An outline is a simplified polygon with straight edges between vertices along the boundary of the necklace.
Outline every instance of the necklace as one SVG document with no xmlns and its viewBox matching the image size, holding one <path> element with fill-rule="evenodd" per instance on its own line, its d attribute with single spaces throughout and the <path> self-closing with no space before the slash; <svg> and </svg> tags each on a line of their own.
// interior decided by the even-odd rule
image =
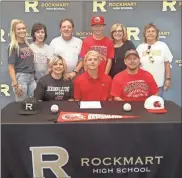
<svg viewBox="0 0 182 178">
<path fill-rule="evenodd" d="M 118 56 L 118 54 L 121 48 L 121 46 L 116 48 L 115 49 L 115 50 L 114 63 L 118 62 L 116 60 Z"/>
<path fill-rule="evenodd" d="M 152 57 L 151 45 L 149 45 L 147 50 L 146 53 L 148 54 L 148 58 L 149 62 L 153 64 L 154 62 L 153 55 Z"/>
<path fill-rule="evenodd" d="M 115 43 L 114 49 L 115 49 L 114 62 L 115 63 L 118 61 L 116 60 L 118 56 L 118 54 L 124 44 L 123 41 L 122 43 L 117 45 Z"/>
</svg>

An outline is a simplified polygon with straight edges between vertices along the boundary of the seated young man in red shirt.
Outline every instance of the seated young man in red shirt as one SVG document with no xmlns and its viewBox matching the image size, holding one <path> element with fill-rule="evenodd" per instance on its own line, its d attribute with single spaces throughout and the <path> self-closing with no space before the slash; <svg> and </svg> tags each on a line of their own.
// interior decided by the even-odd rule
<svg viewBox="0 0 182 178">
<path fill-rule="evenodd" d="M 101 58 L 99 53 L 95 51 L 89 51 L 86 55 L 84 59 L 85 64 L 87 67 L 87 71 L 82 74 L 75 79 L 74 82 L 74 96 L 75 100 L 84 101 L 102 101 L 111 100 L 110 92 L 111 88 L 112 80 L 110 76 L 99 71 L 98 67 L 99 67 L 100 62 Z"/>
<path fill-rule="evenodd" d="M 137 51 L 135 50 L 130 50 L 126 52 L 124 61 L 127 68 L 123 71 L 117 74 L 114 78 L 112 84 L 111 94 L 114 98 L 115 101 L 142 101 L 146 100 L 149 96 L 158 94 L 158 88 L 156 83 L 152 75 L 148 72 L 140 68 L 140 59 Z"/>
<path fill-rule="evenodd" d="M 102 16 L 96 16 L 92 18 L 91 23 L 92 32 L 93 32 L 91 36 L 89 36 L 83 40 L 82 46 L 80 54 L 80 58 L 84 59 L 85 56 L 89 50 L 91 50 L 98 51 L 102 58 L 101 57 L 101 62 L 99 68 L 103 73 L 108 74 L 109 74 L 110 70 L 112 66 L 112 61 L 114 57 L 114 46 L 112 40 L 105 36 L 104 35 L 105 26 L 106 26 L 104 19 Z M 84 64 L 84 68 L 86 71 L 86 67 Z"/>
</svg>

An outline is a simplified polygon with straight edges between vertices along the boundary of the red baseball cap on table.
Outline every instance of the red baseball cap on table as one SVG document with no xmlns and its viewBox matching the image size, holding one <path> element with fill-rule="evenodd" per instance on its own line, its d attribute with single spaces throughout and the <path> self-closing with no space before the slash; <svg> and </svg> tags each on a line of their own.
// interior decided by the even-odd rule
<svg viewBox="0 0 182 178">
<path fill-rule="evenodd" d="M 106 25 L 105 22 L 104 17 L 102 16 L 94 16 L 93 18 L 92 16 L 91 25 Z"/>
</svg>

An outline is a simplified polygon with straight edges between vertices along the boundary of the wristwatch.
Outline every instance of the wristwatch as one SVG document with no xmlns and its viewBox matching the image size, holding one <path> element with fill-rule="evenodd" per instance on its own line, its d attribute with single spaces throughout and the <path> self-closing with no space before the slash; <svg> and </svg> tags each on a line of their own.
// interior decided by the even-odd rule
<svg viewBox="0 0 182 178">
<path fill-rule="evenodd" d="M 166 80 L 171 80 L 171 78 L 166 78 Z"/>
<path fill-rule="evenodd" d="M 75 70 L 72 71 L 76 73 L 76 75 L 79 73 Z"/>
</svg>

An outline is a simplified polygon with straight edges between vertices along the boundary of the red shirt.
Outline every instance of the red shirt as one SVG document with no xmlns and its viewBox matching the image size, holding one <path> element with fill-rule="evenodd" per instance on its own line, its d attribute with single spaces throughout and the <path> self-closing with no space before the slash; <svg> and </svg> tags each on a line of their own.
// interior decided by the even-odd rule
<svg viewBox="0 0 182 178">
<path fill-rule="evenodd" d="M 156 83 L 152 75 L 148 72 L 139 68 L 138 73 L 133 75 L 129 74 L 128 75 L 127 69 L 117 74 L 114 78 L 112 84 L 111 95 L 115 97 L 119 97 L 124 100 L 127 101 L 145 101 L 149 96 L 154 95 L 158 93 L 158 88 Z"/>
<path fill-rule="evenodd" d="M 87 71 L 83 73 L 74 80 L 74 97 L 76 100 L 87 101 L 105 101 L 112 97 L 110 95 L 112 81 L 111 77 L 103 73 L 101 75 L 100 73 L 97 79 L 95 79 L 91 78 Z"/>
<path fill-rule="evenodd" d="M 114 46 L 112 40 L 108 39 L 110 38 L 104 36 L 101 40 L 96 40 L 92 37 L 94 36 L 90 36 L 86 38 L 83 41 L 82 48 L 80 53 L 80 57 L 84 58 L 88 51 L 90 50 L 94 50 L 100 53 L 102 57 L 102 60 L 100 65 L 99 68 L 102 72 L 105 72 L 106 65 L 108 60 L 108 58 L 113 59 L 114 57 Z"/>
</svg>

